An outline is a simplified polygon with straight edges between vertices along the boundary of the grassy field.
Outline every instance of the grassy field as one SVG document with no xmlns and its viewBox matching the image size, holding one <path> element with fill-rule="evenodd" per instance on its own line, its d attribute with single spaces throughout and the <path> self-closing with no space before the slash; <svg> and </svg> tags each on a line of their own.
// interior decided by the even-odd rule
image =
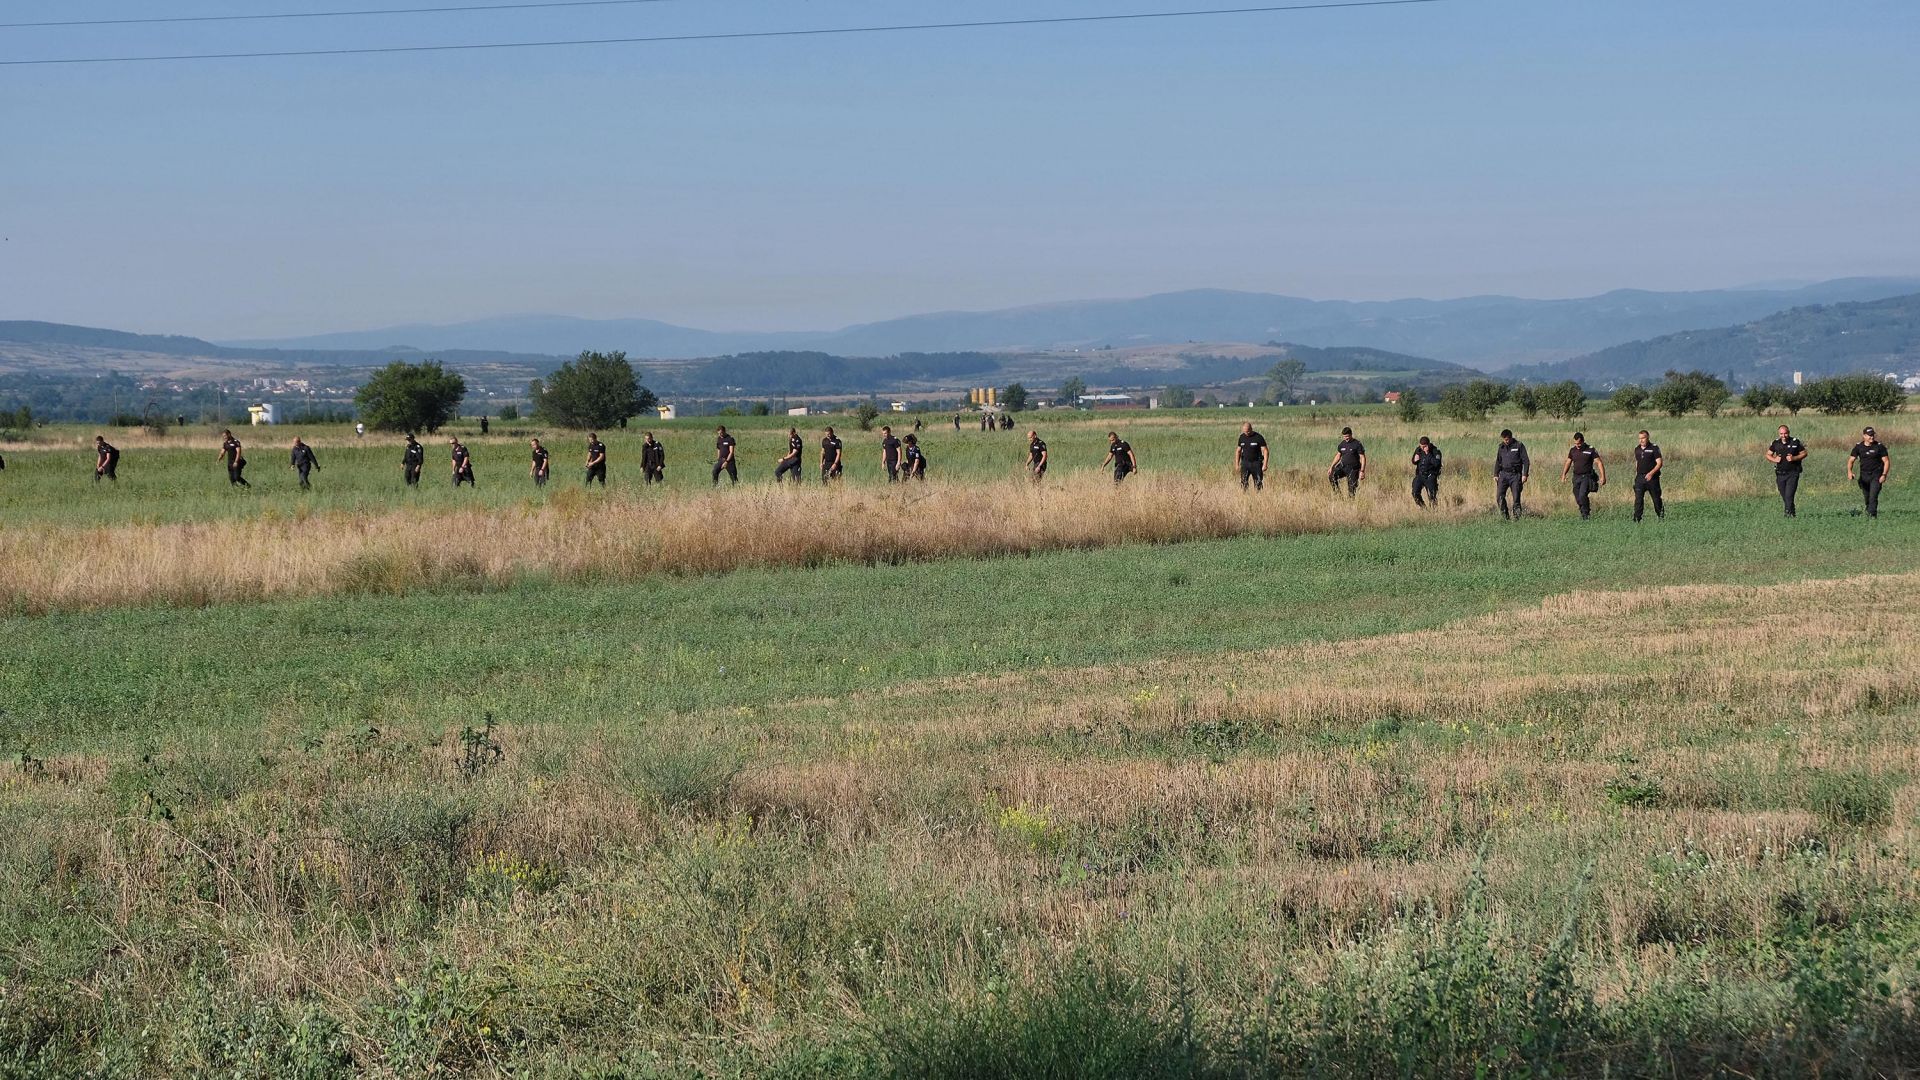
<svg viewBox="0 0 1920 1080">
<path fill-rule="evenodd" d="M 1338 419 L 1265 422 L 1289 475 L 1251 512 L 1224 470 L 1235 418 L 1130 417 L 1133 444 L 1172 474 L 1117 496 L 1095 477 L 1060 476 L 1040 495 L 995 473 L 1022 435 L 946 434 L 1002 516 L 970 515 L 1039 538 L 1014 553 L 941 549 L 913 523 L 967 498 L 958 482 L 908 497 L 858 474 L 846 492 L 466 492 L 499 515 L 557 519 L 556 544 L 604 519 L 609 534 L 739 518 L 742 531 L 879 529 L 914 540 L 790 565 L 770 557 L 691 569 L 598 562 L 598 578 L 536 562 L 383 588 L 371 579 L 232 598 L 157 594 L 4 619 L 0 704 L 0 1076 L 610 1076 L 1898 1075 L 1920 1056 L 1920 760 L 1919 531 L 1901 504 L 1903 420 L 1891 420 L 1897 478 L 1879 522 L 1857 517 L 1839 474 L 1850 421 L 1795 421 L 1816 452 L 1798 521 L 1782 520 L 1757 450 L 1778 420 L 1686 420 L 1659 434 L 1674 463 L 1669 520 L 1633 527 L 1614 483 L 1595 522 L 1570 517 L 1563 487 L 1539 486 L 1550 515 L 1510 527 L 1489 516 L 1483 460 L 1467 461 L 1441 514 L 1409 514 L 1395 452 L 1354 506 L 1318 480 Z M 480 525 L 443 490 L 408 494 L 330 470 L 340 504 L 302 516 L 291 492 L 228 496 L 207 448 L 155 450 L 152 482 L 56 497 L 53 447 L 8 452 L 0 570 L 19 611 L 63 534 L 100 565 L 170 529 L 284 529 L 317 548 L 397 514 L 431 538 Z M 1103 515 L 1140 523 L 1206 518 L 1218 527 L 1166 535 L 1069 534 L 1059 522 Z M 1079 456 L 1106 428 L 1098 417 L 1047 431 Z M 1416 432 L 1373 415 L 1362 432 L 1378 455 Z M 1543 422 L 1524 430 L 1543 475 L 1562 444 Z M 1433 424 L 1456 467 L 1485 437 Z M 1627 441 L 1612 420 L 1586 428 L 1619 459 Z"/>
</svg>

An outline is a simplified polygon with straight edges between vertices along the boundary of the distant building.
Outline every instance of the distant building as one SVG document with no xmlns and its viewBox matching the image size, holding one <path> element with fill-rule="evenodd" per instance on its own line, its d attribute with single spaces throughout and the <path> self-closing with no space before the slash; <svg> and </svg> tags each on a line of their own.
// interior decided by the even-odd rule
<svg viewBox="0 0 1920 1080">
<path fill-rule="evenodd" d="M 1384 394 L 1383 400 L 1387 404 L 1398 404 L 1402 398 L 1401 392 L 1397 391 L 1389 391 Z"/>
<path fill-rule="evenodd" d="M 1108 409 L 1129 408 L 1137 406 L 1135 399 L 1132 395 L 1113 393 L 1081 395 L 1077 400 L 1082 407 L 1098 409 Z"/>
<path fill-rule="evenodd" d="M 791 417 L 804 417 L 809 415 L 809 409 L 804 405 L 799 407 L 789 408 L 785 414 Z"/>
<path fill-rule="evenodd" d="M 657 407 L 659 419 L 666 421 L 673 421 L 676 417 L 676 406 L 669 404 L 662 404 Z"/>
<path fill-rule="evenodd" d="M 1803 372 L 1797 370 L 1793 372 L 1792 379 L 1793 385 L 1798 386 L 1803 385 Z"/>
<path fill-rule="evenodd" d="M 905 413 L 908 407 L 906 402 L 900 401 L 892 401 L 890 404 L 890 410 L 895 413 Z"/>
<path fill-rule="evenodd" d="M 248 410 L 252 426 L 273 426 L 276 422 L 275 406 L 270 402 L 257 405 L 249 406 Z"/>
</svg>

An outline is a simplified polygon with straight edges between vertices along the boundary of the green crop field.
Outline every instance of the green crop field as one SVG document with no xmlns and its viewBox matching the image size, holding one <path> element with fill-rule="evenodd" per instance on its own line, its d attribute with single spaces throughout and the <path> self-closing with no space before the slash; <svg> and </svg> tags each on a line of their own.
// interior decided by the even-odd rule
<svg viewBox="0 0 1920 1080">
<path fill-rule="evenodd" d="M 1592 522 L 1576 519 L 1557 477 L 1571 424 L 1506 415 L 1475 425 L 1270 409 L 1024 416 L 1013 433 L 927 421 L 933 483 L 889 491 L 870 435 L 836 416 L 854 461 L 843 493 L 769 491 L 785 418 L 734 418 L 748 475 L 740 491 L 708 491 L 709 422 L 664 423 L 670 484 L 640 487 L 636 427 L 610 435 L 610 489 L 579 493 L 578 432 L 471 431 L 480 488 L 452 491 L 436 441 L 422 489 L 402 488 L 395 439 L 314 428 L 323 470 L 303 494 L 283 462 L 294 429 L 247 433 L 255 489 L 229 491 L 208 431 L 108 434 L 126 453 L 118 486 L 91 483 L 90 429 L 45 429 L 1 446 L 0 875 L 0 1076 L 1085 1076 L 1900 1075 L 1920 1058 L 1920 591 L 1910 416 L 1875 418 L 1895 457 L 1881 518 L 1865 519 L 1843 469 L 1859 418 L 1787 418 L 1813 449 L 1797 520 L 1782 518 L 1763 451 L 1781 418 L 1582 419 L 1613 468 Z M 1506 524 L 1492 510 L 1492 434 L 1506 424 L 1532 448 L 1538 516 Z M 1667 520 L 1630 522 L 1627 447 L 1645 425 L 1670 455 Z M 1235 432 L 1252 417 L 1273 443 L 1269 491 L 1242 496 L 1228 471 Z M 1448 451 L 1440 511 L 1409 510 L 1405 458 L 1420 433 Z M 1370 482 L 1351 503 L 1323 477 L 1342 423 L 1369 443 Z M 1130 438 L 1148 473 L 1119 493 L 1096 474 L 1109 427 Z M 472 560 L 405 577 L 381 529 Z M 1028 426 L 1049 440 L 1055 472 L 1037 493 L 1019 472 Z M 524 435 L 546 437 L 562 464 L 544 491 L 525 478 Z M 863 546 L 781 547 L 786 534 L 882 534 Z M 555 548 L 482 563 L 498 544 Z M 280 578 L 280 559 L 330 569 Z"/>
</svg>

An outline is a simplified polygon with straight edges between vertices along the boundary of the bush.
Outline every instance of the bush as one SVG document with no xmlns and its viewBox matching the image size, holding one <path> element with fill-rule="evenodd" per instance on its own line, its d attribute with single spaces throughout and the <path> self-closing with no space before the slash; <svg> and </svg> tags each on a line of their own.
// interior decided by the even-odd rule
<svg viewBox="0 0 1920 1080">
<path fill-rule="evenodd" d="M 1697 409 L 1711 417 L 1716 416 L 1731 396 L 1731 392 L 1721 379 L 1699 371 L 1683 373 L 1670 370 L 1661 384 L 1653 389 L 1648 396 L 1647 404 L 1673 418 L 1677 418 Z"/>
<path fill-rule="evenodd" d="M 1522 383 L 1515 386 L 1510 398 L 1525 419 L 1532 419 L 1540 412 L 1541 402 L 1540 391 L 1531 385 Z"/>
<path fill-rule="evenodd" d="M 1904 406 L 1905 392 L 1898 384 L 1876 375 L 1868 374 L 1851 374 L 1816 380 L 1802 387 L 1805 402 L 1829 414 L 1885 414 L 1899 411 Z"/>
<path fill-rule="evenodd" d="M 1635 384 L 1626 384 L 1615 390 L 1611 399 L 1611 408 L 1629 417 L 1637 417 L 1647 403 L 1649 395 L 1645 389 Z"/>
<path fill-rule="evenodd" d="M 1571 420 L 1585 413 L 1586 395 L 1578 383 L 1572 380 L 1566 380 L 1542 388 L 1538 394 L 1540 406 L 1552 417 L 1562 420 Z"/>
<path fill-rule="evenodd" d="M 1768 409 L 1781 402 L 1785 390 L 1776 384 L 1768 383 L 1760 383 L 1749 387 L 1742 396 L 1742 404 L 1756 415 L 1762 415 Z"/>
<path fill-rule="evenodd" d="M 1424 409 L 1421 399 L 1417 391 L 1411 388 L 1407 388 L 1401 392 L 1401 396 L 1398 403 L 1398 413 L 1401 420 L 1408 423 L 1416 423 L 1424 416 Z"/>
<path fill-rule="evenodd" d="M 1823 771 L 1815 774 L 1809 789 L 1809 807 L 1835 824 L 1853 827 L 1882 826 L 1891 818 L 1893 809 L 1893 783 L 1885 777 L 1857 771 L 1835 773 Z"/>
</svg>

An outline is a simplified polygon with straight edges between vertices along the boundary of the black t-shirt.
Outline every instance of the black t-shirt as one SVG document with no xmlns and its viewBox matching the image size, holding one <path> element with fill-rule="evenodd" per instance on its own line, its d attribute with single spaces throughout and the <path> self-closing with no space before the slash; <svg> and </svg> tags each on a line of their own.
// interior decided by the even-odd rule
<svg viewBox="0 0 1920 1080">
<path fill-rule="evenodd" d="M 590 459 L 597 458 L 604 459 L 606 452 L 605 444 L 598 440 L 594 440 L 588 444 L 588 454 Z"/>
<path fill-rule="evenodd" d="M 1806 449 L 1801 440 L 1796 437 L 1790 437 L 1785 440 L 1776 439 L 1769 446 L 1769 452 L 1783 460 L 1775 461 L 1776 474 L 1800 473 L 1803 468 L 1804 460 L 1787 461 L 1788 457 L 1805 453 Z"/>
<path fill-rule="evenodd" d="M 883 457 L 890 461 L 898 459 L 901 443 L 899 438 L 889 435 L 882 439 Z"/>
<path fill-rule="evenodd" d="M 731 458 L 736 444 L 735 438 L 729 433 L 716 438 L 715 447 L 718 459 L 723 462 Z"/>
<path fill-rule="evenodd" d="M 1572 463 L 1572 475 L 1578 477 L 1593 477 L 1595 473 L 1595 463 L 1601 456 L 1590 444 L 1570 448 L 1568 458 Z"/>
<path fill-rule="evenodd" d="M 463 446 L 457 446 L 452 451 L 452 461 L 456 470 L 464 472 L 468 468 L 469 460 L 469 451 Z"/>
<path fill-rule="evenodd" d="M 1130 443 L 1123 440 L 1113 444 L 1110 449 L 1113 457 L 1113 466 L 1116 471 L 1125 472 L 1131 471 L 1134 467 Z"/>
<path fill-rule="evenodd" d="M 841 455 L 843 448 L 843 442 L 837 435 L 824 437 L 821 442 L 822 454 L 822 463 L 829 465 L 834 463 Z"/>
<path fill-rule="evenodd" d="M 1030 441 L 1029 450 L 1029 463 L 1036 465 L 1042 462 L 1047 452 L 1047 443 L 1037 438 Z"/>
<path fill-rule="evenodd" d="M 1262 460 L 1262 451 L 1267 448 L 1267 442 L 1263 436 L 1255 431 L 1240 434 L 1238 441 L 1238 451 L 1241 462 L 1247 465 L 1258 465 Z"/>
<path fill-rule="evenodd" d="M 917 445 L 905 447 L 905 460 L 910 466 L 916 463 L 920 463 L 926 460 L 923 452 Z"/>
<path fill-rule="evenodd" d="M 416 442 L 408 444 L 405 449 L 403 459 L 403 465 L 418 465 L 424 463 L 424 447 Z"/>
<path fill-rule="evenodd" d="M 230 465 L 237 464 L 243 461 L 241 442 L 235 438 L 229 437 L 223 441 L 222 452 Z"/>
<path fill-rule="evenodd" d="M 1870 445 L 1863 442 L 1856 445 L 1850 452 L 1851 457 L 1859 460 L 1859 476 L 1863 479 L 1874 479 L 1883 475 L 1886 469 L 1889 456 L 1887 445 L 1877 441 Z"/>
<path fill-rule="evenodd" d="M 1498 473 L 1526 473 L 1530 467 L 1530 459 L 1523 443 L 1515 440 L 1510 443 L 1501 446 L 1497 449 L 1495 467 Z"/>
<path fill-rule="evenodd" d="M 1365 453 L 1365 447 L 1359 440 L 1350 437 L 1342 439 L 1337 448 L 1340 466 L 1350 471 L 1357 470 L 1360 466 L 1360 459 Z"/>
<path fill-rule="evenodd" d="M 656 441 L 643 442 L 642 449 L 642 460 L 643 466 L 664 467 L 664 446 Z"/>
<path fill-rule="evenodd" d="M 802 453 L 804 446 L 803 439 L 797 434 L 792 434 L 789 438 L 789 452 L 788 456 L 797 459 Z"/>
<path fill-rule="evenodd" d="M 312 468 L 317 465 L 317 458 L 311 447 L 304 444 L 293 448 L 291 455 L 291 464 L 297 468 Z"/>
<path fill-rule="evenodd" d="M 1656 461 L 1660 460 L 1662 455 L 1658 445 L 1649 443 L 1645 448 L 1636 445 L 1633 451 L 1636 469 L 1636 475 L 1643 477 L 1654 467 Z"/>
<path fill-rule="evenodd" d="M 543 447 L 532 450 L 532 462 L 537 471 L 543 472 L 547 471 L 547 465 L 549 457 L 549 452 Z"/>
<path fill-rule="evenodd" d="M 1418 473 L 1423 474 L 1438 474 L 1442 468 L 1442 454 L 1439 448 L 1434 446 L 1429 446 L 1425 448 L 1417 448 L 1412 455 L 1412 461 Z"/>
<path fill-rule="evenodd" d="M 97 451 L 100 457 L 109 462 L 117 460 L 120 454 L 119 450 L 111 444 L 102 442 L 97 447 Z"/>
</svg>

